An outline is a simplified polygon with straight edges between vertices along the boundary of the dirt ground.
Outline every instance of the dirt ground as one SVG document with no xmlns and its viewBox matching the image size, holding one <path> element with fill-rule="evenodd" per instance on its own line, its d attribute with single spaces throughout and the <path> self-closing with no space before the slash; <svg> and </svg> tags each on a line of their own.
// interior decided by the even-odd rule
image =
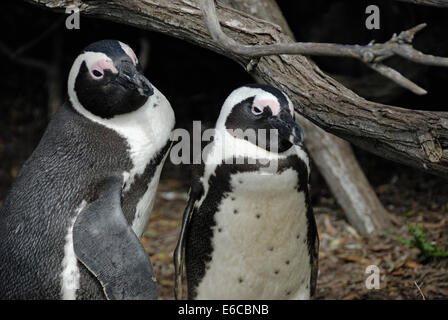
<svg viewBox="0 0 448 320">
<path fill-rule="evenodd" d="M 437 202 L 429 201 L 425 191 L 417 192 L 420 188 L 428 190 L 444 188 L 446 183 L 421 180 L 413 184 L 406 179 L 414 179 L 408 176 L 411 171 L 393 177 L 391 183 L 376 187 L 376 191 L 390 213 L 394 226 L 393 234 L 389 233 L 368 240 L 361 237 L 345 220 L 342 212 L 331 196 L 321 196 L 313 209 L 317 220 L 320 241 L 318 286 L 315 299 L 448 299 L 448 262 L 441 260 L 423 264 L 419 259 L 417 249 L 412 249 L 397 241 L 394 236 L 412 239 L 405 222 L 420 223 L 428 235 L 428 240 L 435 241 L 440 245 L 448 244 L 448 226 L 447 221 L 448 201 L 432 196 Z M 172 256 L 176 243 L 188 189 L 187 183 L 176 179 L 162 179 L 154 211 L 142 242 L 150 254 L 160 286 L 160 299 L 173 299 L 174 271 Z M 365 282 L 368 275 L 365 268 L 370 265 L 377 265 L 380 270 L 380 289 L 366 289 Z"/>
</svg>

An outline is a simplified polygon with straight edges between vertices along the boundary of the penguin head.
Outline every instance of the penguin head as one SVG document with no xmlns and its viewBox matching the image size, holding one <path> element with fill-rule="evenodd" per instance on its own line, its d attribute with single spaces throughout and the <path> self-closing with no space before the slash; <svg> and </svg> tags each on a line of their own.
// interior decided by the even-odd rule
<svg viewBox="0 0 448 320">
<path fill-rule="evenodd" d="M 134 52 L 129 46 L 119 41 L 113 40 L 103 40 L 91 44 L 85 48 L 79 56 L 75 59 L 70 72 L 68 82 L 68 90 L 69 98 L 73 105 L 83 108 L 92 114 L 98 117 L 108 119 L 118 115 L 125 114 L 136 110 L 146 103 L 149 97 L 154 94 L 154 90 L 151 84 L 142 73 L 142 69 Z"/>
<path fill-rule="evenodd" d="M 271 151 L 276 150 L 282 152 L 288 149 L 293 145 L 302 146 L 303 142 L 303 132 L 294 119 L 294 107 L 291 101 L 287 95 L 281 91 L 271 86 L 260 84 L 251 84 L 239 88 L 233 91 L 224 102 L 216 127 L 217 130 L 226 130 L 236 138 L 243 138 L 259 146 Z M 241 131 L 246 132 L 247 129 L 255 131 L 255 136 L 250 134 L 241 136 Z M 265 136 L 262 140 L 260 134 Z"/>
</svg>

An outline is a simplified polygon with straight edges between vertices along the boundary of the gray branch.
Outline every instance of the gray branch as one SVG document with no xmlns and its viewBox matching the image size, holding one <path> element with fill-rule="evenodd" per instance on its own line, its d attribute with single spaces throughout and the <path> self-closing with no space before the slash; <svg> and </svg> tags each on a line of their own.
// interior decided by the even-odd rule
<svg viewBox="0 0 448 320">
<path fill-rule="evenodd" d="M 448 1 L 446 0 L 399 0 L 397 1 L 407 2 L 419 5 L 433 6 L 440 7 L 448 7 Z"/>
<path fill-rule="evenodd" d="M 427 24 L 421 24 L 406 31 L 401 32 L 399 35 L 394 34 L 390 40 L 384 43 L 375 44 L 371 43 L 365 46 L 357 45 L 347 45 L 328 43 L 313 43 L 309 42 L 305 43 L 298 42 L 263 45 L 245 45 L 238 43 L 234 40 L 226 35 L 222 30 L 215 10 L 214 0 L 199 0 L 205 23 L 210 34 L 214 40 L 218 42 L 221 46 L 236 54 L 254 58 L 271 55 L 288 54 L 347 57 L 356 58 L 365 63 L 372 69 L 414 93 L 420 95 L 426 94 L 427 92 L 395 70 L 379 62 L 396 55 L 421 64 L 448 67 L 448 58 L 438 57 L 424 54 L 414 49 L 411 45 L 413 39 L 416 33 L 424 28 Z"/>
</svg>

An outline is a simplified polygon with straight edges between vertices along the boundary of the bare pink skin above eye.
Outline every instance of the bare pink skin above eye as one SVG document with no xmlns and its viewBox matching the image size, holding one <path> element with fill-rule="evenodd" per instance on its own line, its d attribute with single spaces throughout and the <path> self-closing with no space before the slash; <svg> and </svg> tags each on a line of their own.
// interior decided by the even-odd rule
<svg viewBox="0 0 448 320">
<path fill-rule="evenodd" d="M 118 73 L 118 71 L 114 65 L 112 61 L 104 59 L 100 59 L 93 64 L 90 69 L 90 73 L 93 74 L 93 71 L 97 70 L 98 71 L 102 74 L 104 74 L 104 70 L 108 69 L 112 71 L 114 73 Z"/>
<path fill-rule="evenodd" d="M 136 56 L 133 50 L 129 47 L 127 47 L 125 51 L 126 51 L 127 55 L 130 57 L 134 64 L 135 65 L 137 65 L 138 61 Z"/>
<path fill-rule="evenodd" d="M 264 99 L 260 100 L 255 100 L 253 104 L 253 105 L 261 110 L 262 110 L 266 107 L 269 107 L 271 110 L 273 115 L 278 115 L 280 111 L 280 106 L 278 102 L 276 100 L 272 99 Z"/>
</svg>

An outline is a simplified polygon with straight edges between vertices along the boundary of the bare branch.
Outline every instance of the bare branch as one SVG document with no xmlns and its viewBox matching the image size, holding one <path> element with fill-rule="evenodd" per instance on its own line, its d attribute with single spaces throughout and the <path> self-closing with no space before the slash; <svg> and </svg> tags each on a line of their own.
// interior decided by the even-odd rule
<svg viewBox="0 0 448 320">
<path fill-rule="evenodd" d="M 397 83 L 401 86 L 419 95 L 423 95 L 428 92 L 411 81 L 406 78 L 397 71 L 383 64 L 379 63 L 368 63 L 367 65 L 372 69 L 376 71 L 382 75 L 390 79 Z"/>
<path fill-rule="evenodd" d="M 357 45 L 347 45 L 328 43 L 314 43 L 310 42 L 304 43 L 299 42 L 262 45 L 244 45 L 238 43 L 224 33 L 221 29 L 214 4 L 214 0 L 199 0 L 205 23 L 210 34 L 215 41 L 219 42 L 221 46 L 236 54 L 252 57 L 258 57 L 271 55 L 288 54 L 316 55 L 321 56 L 333 56 L 357 58 L 379 73 L 407 89 L 418 95 L 426 94 L 427 92 L 392 68 L 386 66 L 378 63 L 394 55 L 398 55 L 409 60 L 422 64 L 448 67 L 448 58 L 438 57 L 424 54 L 415 49 L 410 45 L 416 33 L 424 28 L 427 24 L 421 24 L 410 29 L 402 32 L 397 36 L 395 33 L 390 40 L 384 43 L 378 44 L 371 43 L 365 46 Z"/>
<path fill-rule="evenodd" d="M 407 2 L 419 5 L 433 6 L 440 7 L 448 7 L 448 1 L 446 0 L 399 0 L 397 1 Z"/>
<path fill-rule="evenodd" d="M 417 288 L 419 292 L 422 297 L 423 300 L 426 300 L 426 298 L 419 286 L 415 280 L 414 283 Z"/>
<path fill-rule="evenodd" d="M 16 51 L 13 50 L 5 44 L 1 42 L 0 43 L 0 53 L 2 53 L 8 57 L 11 60 L 19 64 L 30 67 L 39 69 L 45 71 L 51 66 L 47 63 L 43 61 L 32 58 L 18 56 L 16 55 Z"/>
<path fill-rule="evenodd" d="M 58 19 L 48 28 L 37 37 L 34 38 L 20 47 L 14 52 L 14 56 L 18 56 L 21 55 L 36 45 L 56 30 L 62 23 L 65 19 L 65 17 L 62 17 Z"/>
</svg>

